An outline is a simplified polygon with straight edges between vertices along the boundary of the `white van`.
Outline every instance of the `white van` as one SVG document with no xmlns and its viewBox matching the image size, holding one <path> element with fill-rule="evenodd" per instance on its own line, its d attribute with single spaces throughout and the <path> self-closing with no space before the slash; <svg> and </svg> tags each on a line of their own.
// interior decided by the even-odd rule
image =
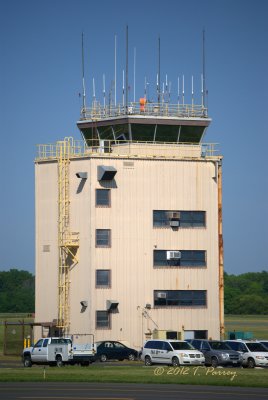
<svg viewBox="0 0 268 400">
<path fill-rule="evenodd" d="M 174 366 L 185 365 L 205 365 L 205 360 L 204 355 L 199 351 L 194 349 L 194 347 L 189 343 L 185 341 L 179 340 L 162 340 L 156 339 L 146 341 L 142 350 L 141 356 L 141 360 L 143 360 L 146 366 L 159 363 L 164 364 L 170 364 Z"/>
<path fill-rule="evenodd" d="M 261 367 L 268 367 L 268 349 L 262 343 L 257 341 L 243 340 L 238 339 L 236 340 L 225 340 L 232 349 L 237 351 L 242 354 L 243 358 L 242 364 L 244 367 L 253 368 L 256 366 Z"/>
</svg>

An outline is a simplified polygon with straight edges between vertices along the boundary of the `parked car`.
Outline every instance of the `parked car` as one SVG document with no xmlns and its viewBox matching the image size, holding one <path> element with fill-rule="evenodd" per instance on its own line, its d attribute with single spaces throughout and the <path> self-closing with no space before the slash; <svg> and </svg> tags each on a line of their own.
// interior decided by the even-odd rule
<svg viewBox="0 0 268 400">
<path fill-rule="evenodd" d="M 232 350 L 230 346 L 226 342 L 218 340 L 193 339 L 192 339 L 188 340 L 193 346 L 193 347 L 199 350 L 204 354 L 205 360 L 205 365 L 210 365 L 215 368 L 218 366 L 235 366 L 240 367 L 242 364 L 242 356 L 236 351 Z"/>
<path fill-rule="evenodd" d="M 205 361 L 203 354 L 199 351 L 195 350 L 193 346 L 189 343 L 185 341 L 173 340 L 161 340 L 150 340 L 146 341 L 142 350 L 141 356 L 141 360 L 143 360 L 146 366 L 149 366 L 156 363 L 170 364 L 174 366 L 185 365 L 204 365 Z"/>
<path fill-rule="evenodd" d="M 268 350 L 265 345 L 261 343 L 256 341 L 242 340 L 227 340 L 226 343 L 233 349 L 237 351 L 242 355 L 243 359 L 243 367 L 253 368 L 256 366 L 268 366 Z"/>
<path fill-rule="evenodd" d="M 96 351 L 97 351 L 96 355 L 96 359 L 105 362 L 110 359 L 117 360 L 121 361 L 125 359 L 132 360 L 130 361 L 137 359 L 138 355 L 138 354 L 137 350 L 128 347 L 124 345 L 124 344 L 117 341 L 113 341 L 107 340 L 109 341 L 104 341 L 96 342 Z"/>
</svg>

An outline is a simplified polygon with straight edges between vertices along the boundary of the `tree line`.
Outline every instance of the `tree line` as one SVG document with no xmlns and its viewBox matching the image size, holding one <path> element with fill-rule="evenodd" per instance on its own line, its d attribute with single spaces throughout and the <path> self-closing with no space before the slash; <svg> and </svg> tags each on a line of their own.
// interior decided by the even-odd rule
<svg viewBox="0 0 268 400">
<path fill-rule="evenodd" d="M 252 272 L 239 275 L 234 275 L 224 274 L 224 287 L 225 309 L 225 314 L 268 314 L 268 272 L 263 271 L 261 272 Z M 11 312 L 33 313 L 35 309 L 34 301 L 35 297 L 35 278 L 30 272 L 14 269 L 10 269 L 12 270 L 0 272 L 0 312 L 6 313 Z"/>
</svg>

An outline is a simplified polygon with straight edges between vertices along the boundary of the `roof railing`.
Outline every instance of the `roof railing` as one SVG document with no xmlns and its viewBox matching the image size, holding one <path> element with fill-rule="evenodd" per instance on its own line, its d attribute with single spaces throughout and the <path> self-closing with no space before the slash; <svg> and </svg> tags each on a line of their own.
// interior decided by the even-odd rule
<svg viewBox="0 0 268 400">
<path fill-rule="evenodd" d="M 82 108 L 80 118 L 80 120 L 98 120 L 107 118 L 111 118 L 123 116 L 143 116 L 160 117 L 183 118 L 208 118 L 208 109 L 202 105 L 186 104 L 155 103 L 147 102 L 142 103 L 130 102 L 127 106 L 122 104 L 114 105 L 108 105 L 104 106 L 99 102 L 95 101 L 90 108 Z"/>
</svg>

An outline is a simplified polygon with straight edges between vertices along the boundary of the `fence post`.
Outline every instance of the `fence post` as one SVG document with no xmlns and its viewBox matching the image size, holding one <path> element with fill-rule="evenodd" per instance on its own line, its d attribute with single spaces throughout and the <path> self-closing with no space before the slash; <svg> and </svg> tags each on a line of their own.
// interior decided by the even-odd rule
<svg viewBox="0 0 268 400">
<path fill-rule="evenodd" d="M 7 333 L 6 335 L 7 327 L 7 321 L 4 321 L 4 336 L 3 340 L 4 338 L 3 343 L 3 355 L 6 355 L 6 343 Z"/>
</svg>

